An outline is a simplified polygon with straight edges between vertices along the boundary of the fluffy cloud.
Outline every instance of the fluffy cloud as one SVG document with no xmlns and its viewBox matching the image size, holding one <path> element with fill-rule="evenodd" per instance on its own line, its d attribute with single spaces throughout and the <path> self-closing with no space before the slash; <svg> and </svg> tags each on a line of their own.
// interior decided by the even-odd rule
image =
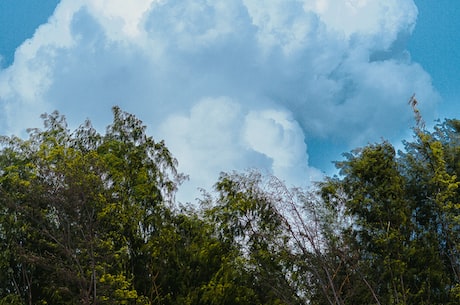
<svg viewBox="0 0 460 305">
<path fill-rule="evenodd" d="M 110 105 L 117 104 L 140 117 L 147 123 L 155 137 L 164 138 L 180 162 L 180 168 L 192 177 L 186 186 L 190 194 L 198 186 L 209 187 L 220 171 L 258 167 L 280 176 L 290 183 L 303 185 L 312 177 L 318 177 L 317 171 L 308 164 L 307 144 L 313 139 L 323 145 L 312 150 L 328 149 L 328 143 L 339 143 L 343 149 L 384 138 L 397 139 L 403 135 L 411 119 L 411 113 L 406 101 L 415 91 L 421 103 L 421 111 L 427 116 L 433 113 L 438 98 L 428 75 L 421 66 L 413 62 L 405 49 L 405 42 L 415 25 L 418 10 L 412 0 L 353 0 L 343 1 L 321 0 L 269 0 L 262 5 L 256 0 L 135 0 L 131 1 L 83 0 L 62 0 L 47 24 L 41 26 L 16 52 L 14 63 L 0 72 L 0 132 L 20 133 L 24 128 L 37 125 L 40 113 L 57 109 L 66 114 L 73 125 L 89 116 L 100 129 L 110 121 Z"/>
<path fill-rule="evenodd" d="M 292 117 L 291 114 L 283 111 L 270 109 L 262 111 L 252 111 L 245 117 L 245 121 L 243 133 L 243 138 L 250 149 L 262 154 L 272 161 L 271 169 L 276 176 L 284 178 L 288 184 L 294 184 L 298 183 L 307 177 L 311 182 L 319 179 L 320 175 L 317 171 L 307 166 L 308 164 L 305 154 L 307 148 L 305 143 L 304 134 L 299 125 Z"/>
<path fill-rule="evenodd" d="M 317 170 L 308 167 L 308 161 L 306 157 L 306 146 L 303 132 L 297 122 L 293 120 L 289 112 L 273 109 L 247 112 L 241 105 L 241 101 L 235 101 L 228 97 L 207 97 L 197 102 L 191 109 L 189 113 L 172 115 L 167 118 L 161 125 L 159 131 L 168 140 L 168 146 L 180 161 L 182 170 L 193 175 L 191 181 L 186 182 L 182 187 L 185 194 L 180 194 L 179 199 L 183 201 L 187 199 L 186 195 L 193 193 L 198 186 L 210 189 L 216 180 L 220 171 L 244 170 L 251 168 L 258 168 L 282 178 L 290 185 L 307 185 L 313 181 L 319 180 L 321 175 Z"/>
</svg>

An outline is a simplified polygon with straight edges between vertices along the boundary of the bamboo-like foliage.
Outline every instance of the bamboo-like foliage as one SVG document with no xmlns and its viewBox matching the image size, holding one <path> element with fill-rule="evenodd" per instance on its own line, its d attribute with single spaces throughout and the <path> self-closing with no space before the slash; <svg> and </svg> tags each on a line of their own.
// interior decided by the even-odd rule
<svg viewBox="0 0 460 305">
<path fill-rule="evenodd" d="M 413 141 L 405 143 L 404 151 L 397 152 L 389 142 L 384 141 L 353 150 L 336 164 L 341 174 L 326 178 L 310 189 L 289 188 L 277 178 L 254 171 L 221 173 L 212 191 L 204 192 L 199 204 L 180 206 L 175 201 L 174 194 L 185 177 L 176 170 L 177 162 L 162 141 L 158 142 L 146 134 L 146 128 L 138 118 L 117 108 L 113 109 L 114 118 L 104 134 L 97 132 L 88 120 L 73 132 L 69 130 L 64 117 L 57 112 L 43 116 L 44 129 L 29 129 L 29 138 L 0 137 L 0 304 L 188 304 L 193 305 L 242 304 L 298 305 L 405 304 L 460 304 L 460 122 L 455 119 L 436 124 L 433 132 L 426 131 L 414 97 L 409 101 L 417 120 Z"/>
</svg>

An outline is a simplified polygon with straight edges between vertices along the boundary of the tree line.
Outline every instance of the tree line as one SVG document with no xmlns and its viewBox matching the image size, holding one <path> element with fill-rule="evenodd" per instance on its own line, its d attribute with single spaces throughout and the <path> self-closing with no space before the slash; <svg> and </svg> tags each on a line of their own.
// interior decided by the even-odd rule
<svg viewBox="0 0 460 305">
<path fill-rule="evenodd" d="M 212 190 L 204 192 L 198 204 L 185 206 L 176 204 L 174 194 L 186 177 L 177 171 L 177 161 L 162 141 L 158 142 L 146 134 L 146 128 L 138 118 L 114 106 L 113 121 L 102 135 L 87 121 L 71 132 L 64 117 L 57 112 L 43 115 L 44 128 L 28 129 L 28 139 L 0 136 L 0 304 L 253 304 L 290 305 L 313 304 L 460 304 L 460 252 L 460 120 L 440 121 L 431 132 L 419 127 L 415 128 L 413 140 L 404 142 L 404 151 L 398 151 L 387 141 L 368 145 L 344 154 L 344 160 L 336 163 L 340 175 L 326 178 L 311 189 L 289 188 L 279 179 L 255 171 L 222 173 Z"/>
</svg>

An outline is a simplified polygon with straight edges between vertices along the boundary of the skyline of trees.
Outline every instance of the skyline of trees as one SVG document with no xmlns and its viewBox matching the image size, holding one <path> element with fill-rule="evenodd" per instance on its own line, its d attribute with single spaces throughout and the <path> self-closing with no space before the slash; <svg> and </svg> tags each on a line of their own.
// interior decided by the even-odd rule
<svg viewBox="0 0 460 305">
<path fill-rule="evenodd" d="M 0 136 L 0 304 L 325 304 L 458 304 L 460 300 L 460 179 L 460 121 L 453 119 L 438 123 L 430 133 L 417 122 L 413 141 L 404 142 L 404 151 L 398 151 L 387 141 L 368 145 L 344 154 L 344 160 L 336 162 L 340 175 L 326 178 L 311 189 L 289 188 L 276 177 L 264 175 L 256 171 L 221 173 L 213 190 L 205 190 L 196 205 L 177 205 L 174 196 L 185 176 L 177 171 L 177 161 L 162 141 L 158 142 L 146 134 L 146 127 L 133 115 L 113 107 L 113 121 L 102 135 L 87 121 L 74 131 L 69 131 L 65 118 L 57 112 L 43 115 L 44 129 L 29 129 L 29 139 Z"/>
</svg>

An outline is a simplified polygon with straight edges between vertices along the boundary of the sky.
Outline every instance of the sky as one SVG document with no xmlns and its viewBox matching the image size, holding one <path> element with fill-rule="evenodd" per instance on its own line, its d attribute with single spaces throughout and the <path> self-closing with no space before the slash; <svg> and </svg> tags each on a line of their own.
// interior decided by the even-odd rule
<svg viewBox="0 0 460 305">
<path fill-rule="evenodd" d="M 40 0 L 0 0 L 0 134 L 25 136 L 25 128 L 41 126 L 40 113 L 58 110 L 66 116 L 71 127 L 76 127 L 88 117 L 102 133 L 111 120 L 111 106 L 117 105 L 139 117 L 148 127 L 148 132 L 156 139 L 163 139 L 179 162 L 179 170 L 191 177 L 180 189 L 177 200 L 188 203 L 199 196 L 198 188 L 211 189 L 221 171 L 244 170 L 254 168 L 279 177 L 290 186 L 307 186 L 335 172 L 332 161 L 340 160 L 343 152 L 385 139 L 397 144 L 409 136 L 415 119 L 407 102 L 414 92 L 419 102 L 419 108 L 428 126 L 438 119 L 459 117 L 459 79 L 456 74 L 460 65 L 459 2 L 446 0 L 266 0 L 262 6 L 257 0 Z"/>
</svg>

